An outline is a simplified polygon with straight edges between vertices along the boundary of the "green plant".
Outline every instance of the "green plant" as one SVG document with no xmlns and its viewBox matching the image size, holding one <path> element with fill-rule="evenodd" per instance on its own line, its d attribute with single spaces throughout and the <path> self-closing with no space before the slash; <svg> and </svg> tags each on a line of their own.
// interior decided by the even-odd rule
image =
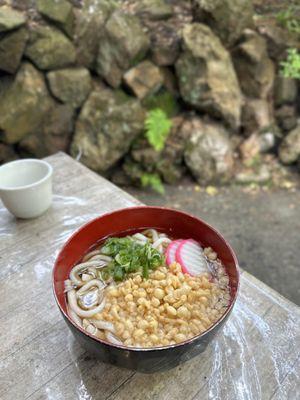
<svg viewBox="0 0 300 400">
<path fill-rule="evenodd" d="M 164 194 L 165 190 L 162 182 L 160 176 L 156 173 L 143 173 L 141 176 L 141 183 L 143 187 L 150 187 L 157 192 L 161 194 Z"/>
<path fill-rule="evenodd" d="M 288 55 L 286 61 L 281 62 L 281 73 L 283 77 L 288 78 L 300 79 L 300 53 L 298 53 L 297 49 L 293 48 L 294 49 L 288 49 L 287 51 Z"/>
<path fill-rule="evenodd" d="M 158 108 L 149 111 L 147 117 L 145 121 L 145 134 L 148 140 L 151 145 L 156 151 L 160 151 L 164 148 L 165 142 L 170 132 L 172 125 L 171 121 L 163 110 Z"/>
<path fill-rule="evenodd" d="M 148 141 L 153 148 L 157 151 L 161 151 L 164 147 L 167 138 L 171 130 L 172 125 L 172 121 L 168 117 L 165 111 L 160 108 L 156 108 L 149 111 L 146 118 L 145 123 L 145 135 Z M 142 187 L 150 187 L 157 192 L 164 195 L 164 187 L 161 179 L 159 173 L 152 173 L 144 172 L 140 178 Z"/>
<path fill-rule="evenodd" d="M 149 271 L 156 269 L 163 262 L 162 255 L 157 250 L 152 247 L 150 243 L 146 243 L 142 246 L 134 241 L 133 242 L 132 238 L 127 236 L 121 238 L 117 237 L 113 237 L 106 240 L 101 251 L 106 255 L 111 257 L 112 259 L 106 267 L 101 270 L 101 276 L 105 281 L 111 277 L 118 281 L 122 281 L 131 273 L 140 273 L 145 278 L 149 278 Z"/>
<path fill-rule="evenodd" d="M 296 11 L 297 13 L 296 7 L 292 6 L 289 7 L 289 8 L 278 13 L 276 17 L 279 24 L 288 30 L 289 32 L 293 33 L 300 34 L 300 20 L 299 15 L 297 18 Z"/>
</svg>

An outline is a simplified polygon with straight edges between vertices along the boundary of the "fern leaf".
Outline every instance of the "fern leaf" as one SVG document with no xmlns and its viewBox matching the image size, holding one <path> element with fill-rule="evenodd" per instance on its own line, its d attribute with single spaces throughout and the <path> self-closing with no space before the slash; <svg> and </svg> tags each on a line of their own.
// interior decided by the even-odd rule
<svg viewBox="0 0 300 400">
<path fill-rule="evenodd" d="M 172 123 L 163 110 L 159 109 L 154 109 L 149 112 L 145 121 L 146 136 L 149 142 L 153 147 L 156 151 L 160 151 L 164 148 L 165 142 L 170 132 L 172 125 Z"/>
<path fill-rule="evenodd" d="M 165 190 L 164 191 L 164 187 L 160 177 L 158 174 L 148 173 L 143 173 L 141 177 L 141 183 L 143 187 L 150 187 L 155 191 L 161 194 L 164 194 Z"/>
<path fill-rule="evenodd" d="M 298 53 L 297 49 L 293 48 L 287 50 L 288 55 L 287 60 L 280 63 L 281 67 L 281 75 L 286 78 L 289 78 L 300 79 L 300 53 Z"/>
</svg>

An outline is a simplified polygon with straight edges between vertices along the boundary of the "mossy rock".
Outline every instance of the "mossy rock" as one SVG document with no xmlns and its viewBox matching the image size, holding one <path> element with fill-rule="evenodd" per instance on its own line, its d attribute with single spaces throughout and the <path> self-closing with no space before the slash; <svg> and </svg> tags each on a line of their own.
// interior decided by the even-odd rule
<svg viewBox="0 0 300 400">
<path fill-rule="evenodd" d="M 184 101 L 198 110 L 207 113 L 213 117 L 224 120 L 227 125 L 233 130 L 237 130 L 240 125 L 242 98 L 236 74 L 232 64 L 230 55 L 221 43 L 217 36 L 205 25 L 196 23 L 186 25 L 183 29 L 183 50 L 176 63 L 176 70 L 179 82 L 180 92 Z"/>
<path fill-rule="evenodd" d="M 226 46 L 230 47 L 235 44 L 245 29 L 254 27 L 253 17 L 254 15 L 254 10 L 252 0 L 193 0 L 195 8 L 195 20 L 207 24 L 216 34 Z"/>
<path fill-rule="evenodd" d="M 50 97 L 42 74 L 29 63 L 24 63 L 19 70 L 14 81 L 4 92 L 0 97 L 0 128 L 3 132 L 2 140 L 7 143 L 16 143 L 29 134 L 40 129 L 44 118 L 47 114 L 52 104 L 52 98 Z"/>
<path fill-rule="evenodd" d="M 24 137 L 18 144 L 18 150 L 21 155 L 27 157 L 36 157 L 41 158 L 59 151 L 67 152 L 69 149 L 70 141 L 74 126 L 74 110 L 69 106 L 52 101 L 51 107 L 45 116 L 40 130 L 34 132 Z"/>
<path fill-rule="evenodd" d="M 90 73 L 88 69 L 81 67 L 76 67 L 74 68 L 68 68 L 52 71 L 47 74 L 47 78 L 49 83 L 50 89 L 53 95 L 62 102 L 68 104 L 73 108 L 77 108 L 81 106 L 87 97 L 92 88 L 92 85 Z"/>
<path fill-rule="evenodd" d="M 149 38 L 145 33 L 138 17 L 134 15 L 126 14 L 119 10 L 115 10 L 108 20 L 101 34 L 97 59 L 96 72 L 102 77 L 114 88 L 119 87 L 124 72 L 128 69 L 136 64 L 143 59 L 150 45 Z"/>
<path fill-rule="evenodd" d="M 256 32 L 251 30 L 245 30 L 238 46 L 237 45 L 232 53 L 234 65 L 240 84 L 242 90 L 247 96 L 255 98 L 268 99 L 272 95 L 275 76 L 275 68 L 274 64 L 268 55 L 266 40 Z"/>
<path fill-rule="evenodd" d="M 284 139 L 280 145 L 279 148 L 279 157 L 283 164 L 292 164 L 300 161 L 300 126 L 298 126 L 290 132 L 288 134 Z"/>
<path fill-rule="evenodd" d="M 168 117 L 174 117 L 179 111 L 179 105 L 174 95 L 172 95 L 169 91 L 162 89 L 164 90 L 162 90 L 156 94 L 148 96 L 142 101 L 143 106 L 148 110 L 156 109 L 160 109 L 164 111 Z"/>
<path fill-rule="evenodd" d="M 71 147 L 71 152 L 74 156 L 81 152 L 81 161 L 90 168 L 98 172 L 104 173 L 116 164 L 128 151 L 133 141 L 142 131 L 144 126 L 145 112 L 137 99 L 127 96 L 120 91 L 116 92 L 107 88 L 98 88 L 91 93 L 82 108 L 79 116 L 77 120 L 75 133 Z"/>
<path fill-rule="evenodd" d="M 76 56 L 75 48 L 71 41 L 59 30 L 53 27 L 47 26 L 37 26 L 31 30 L 28 44 L 25 51 L 25 55 L 41 70 L 47 70 L 65 67 L 75 62 Z"/>
<path fill-rule="evenodd" d="M 73 7 L 68 1 L 64 0 L 56 1 L 58 0 L 37 0 L 37 9 L 43 16 L 52 21 L 60 28 L 69 36 L 72 37 L 74 25 L 74 20 Z"/>
<path fill-rule="evenodd" d="M 173 10 L 171 5 L 166 2 L 168 1 L 162 0 L 139 0 L 135 8 L 135 11 L 137 14 L 150 20 L 162 20 L 167 19 L 173 15 Z"/>
<path fill-rule="evenodd" d="M 16 72 L 19 66 L 25 47 L 28 37 L 28 33 L 26 28 L 21 28 L 7 33 L 2 37 L 0 39 L 0 70 L 2 70 L 12 74 Z"/>
<path fill-rule="evenodd" d="M 123 78 L 124 82 L 127 86 L 138 98 L 142 99 L 157 92 L 163 84 L 163 76 L 160 71 L 160 69 L 149 60 L 146 60 L 129 69 L 124 75 Z"/>
<path fill-rule="evenodd" d="M 22 13 L 12 8 L 5 5 L 4 6 L 0 6 L 0 33 L 3 32 L 9 31 L 13 29 L 15 29 L 25 24 L 26 20 L 26 16 Z"/>
<path fill-rule="evenodd" d="M 100 2 L 97 0 L 85 0 L 85 1 L 81 9 L 74 10 L 75 16 L 75 28 L 74 41 L 76 46 L 77 58 L 78 64 L 94 70 L 95 66 L 95 62 L 97 55 L 100 42 L 100 36 L 103 28 L 109 16 L 116 6 L 109 0 Z"/>
</svg>

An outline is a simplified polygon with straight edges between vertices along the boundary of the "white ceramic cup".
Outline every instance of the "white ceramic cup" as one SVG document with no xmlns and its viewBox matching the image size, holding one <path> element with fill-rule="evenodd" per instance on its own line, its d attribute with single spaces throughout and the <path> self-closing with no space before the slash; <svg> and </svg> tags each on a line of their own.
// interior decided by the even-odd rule
<svg viewBox="0 0 300 400">
<path fill-rule="evenodd" d="M 43 160 L 33 159 L 20 159 L 22 160 L 13 161 L 5 164 L 0 167 L 0 196 L 6 208 L 18 218 L 32 218 L 37 217 L 44 213 L 50 207 L 52 200 L 52 177 L 53 171 L 52 166 Z"/>
</svg>

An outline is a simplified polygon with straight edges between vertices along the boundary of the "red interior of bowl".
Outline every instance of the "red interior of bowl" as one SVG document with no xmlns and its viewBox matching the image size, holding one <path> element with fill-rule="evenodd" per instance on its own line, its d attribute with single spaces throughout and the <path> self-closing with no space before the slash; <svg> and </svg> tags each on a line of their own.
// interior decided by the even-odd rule
<svg viewBox="0 0 300 400">
<path fill-rule="evenodd" d="M 109 236 L 117 236 L 136 232 L 148 228 L 153 228 L 168 234 L 173 238 L 192 238 L 198 241 L 205 247 L 211 246 L 223 263 L 230 278 L 231 294 L 232 303 L 235 299 L 239 280 L 238 264 L 236 256 L 230 246 L 222 236 L 213 228 L 201 220 L 188 214 L 176 210 L 164 208 L 143 206 L 118 210 L 113 212 L 99 217 L 87 223 L 74 233 L 62 248 L 55 263 L 53 273 L 53 284 L 55 296 L 62 311 L 66 314 L 66 299 L 64 291 L 64 281 L 69 278 L 70 271 L 75 264 L 79 262 L 85 253 L 98 242 Z"/>
</svg>

